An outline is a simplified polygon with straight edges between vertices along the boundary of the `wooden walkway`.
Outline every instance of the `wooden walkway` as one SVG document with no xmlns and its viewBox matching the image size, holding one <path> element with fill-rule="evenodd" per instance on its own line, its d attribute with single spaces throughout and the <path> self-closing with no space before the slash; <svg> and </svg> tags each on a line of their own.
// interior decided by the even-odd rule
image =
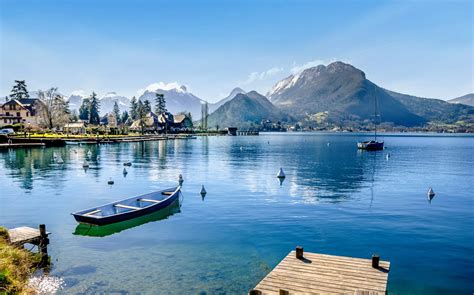
<svg viewBox="0 0 474 295">
<path fill-rule="evenodd" d="M 386 294 L 388 274 L 390 267 L 390 262 L 380 260 L 378 268 L 372 267 L 372 260 L 328 255 L 312 253 L 305 253 L 302 259 L 297 259 L 295 251 L 291 251 L 249 294 L 362 294 L 367 295 Z"/>
<path fill-rule="evenodd" d="M 41 239 L 41 234 L 39 229 L 28 227 L 23 226 L 23 227 L 14 228 L 8 230 L 10 241 L 10 243 L 18 245 L 22 245 L 26 243 L 35 244 L 35 245 L 39 244 L 39 243 Z M 51 233 L 47 232 L 46 231 L 46 235 L 49 235 Z"/>
</svg>

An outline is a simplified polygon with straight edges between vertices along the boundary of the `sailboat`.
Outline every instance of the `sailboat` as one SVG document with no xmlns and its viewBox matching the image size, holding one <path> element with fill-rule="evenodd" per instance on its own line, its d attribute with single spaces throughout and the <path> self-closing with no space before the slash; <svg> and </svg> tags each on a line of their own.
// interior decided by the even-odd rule
<svg viewBox="0 0 474 295">
<path fill-rule="evenodd" d="M 375 111 L 374 118 L 375 116 L 374 125 L 375 125 L 374 132 L 374 140 L 359 142 L 357 144 L 358 149 L 368 150 L 372 151 L 377 150 L 383 150 L 384 148 L 384 142 L 382 141 L 377 141 L 377 117 L 381 117 L 380 116 L 377 112 L 378 107 L 377 102 L 377 98 L 375 84 L 374 87 L 374 91 L 375 95 L 374 100 L 374 113 Z"/>
</svg>

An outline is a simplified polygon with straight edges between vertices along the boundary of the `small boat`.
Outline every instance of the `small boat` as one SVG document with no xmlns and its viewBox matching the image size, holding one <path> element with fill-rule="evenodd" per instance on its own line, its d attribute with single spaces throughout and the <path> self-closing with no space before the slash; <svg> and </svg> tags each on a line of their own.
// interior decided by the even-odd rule
<svg viewBox="0 0 474 295">
<path fill-rule="evenodd" d="M 384 148 L 384 142 L 382 141 L 371 140 L 371 141 L 358 142 L 357 145 L 358 149 L 362 149 L 371 151 L 378 150 L 383 150 Z"/>
<path fill-rule="evenodd" d="M 380 115 L 378 113 L 378 108 L 376 90 L 375 85 L 374 87 L 374 119 L 374 127 L 375 125 L 374 132 L 374 140 L 359 142 L 357 144 L 358 149 L 366 150 L 370 151 L 383 150 L 384 148 L 384 141 L 377 141 L 377 118 L 380 118 Z"/>
<path fill-rule="evenodd" d="M 145 215 L 156 211 L 165 208 L 179 198 L 180 190 L 181 186 L 163 190 L 129 198 L 103 205 L 72 213 L 77 222 L 95 225 L 104 225 L 127 220 Z"/>
</svg>

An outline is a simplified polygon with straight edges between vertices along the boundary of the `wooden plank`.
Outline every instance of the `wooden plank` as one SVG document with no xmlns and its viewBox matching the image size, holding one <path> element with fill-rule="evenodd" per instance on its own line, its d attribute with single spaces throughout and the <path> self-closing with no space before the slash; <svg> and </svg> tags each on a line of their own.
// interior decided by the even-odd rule
<svg viewBox="0 0 474 295">
<path fill-rule="evenodd" d="M 21 245 L 27 243 L 34 243 L 38 241 L 40 237 L 40 233 L 39 229 L 37 229 L 29 227 L 17 227 L 19 228 L 15 228 L 8 230 L 10 241 L 13 244 L 17 244 Z M 48 235 L 51 233 L 47 232 L 46 234 Z"/>
<path fill-rule="evenodd" d="M 132 206 L 120 204 L 116 204 L 113 206 L 126 209 L 138 210 L 143 208 Z"/>
<path fill-rule="evenodd" d="M 99 209 L 95 210 L 94 210 L 84 214 L 82 215 L 86 216 L 91 215 L 101 212 L 101 210 Z"/>
<path fill-rule="evenodd" d="M 336 256 L 324 254 L 310 253 L 304 253 L 304 260 L 297 259 L 295 251 L 291 251 L 255 288 L 265 294 L 278 294 L 280 289 L 288 291 L 292 294 L 365 294 L 370 295 L 385 294 L 387 286 L 388 274 L 390 267 L 390 262 L 386 261 L 380 261 L 379 268 L 373 268 L 371 259 Z"/>
<path fill-rule="evenodd" d="M 163 201 L 154 200 L 152 199 L 140 198 L 142 199 L 138 199 L 138 201 L 147 202 L 155 203 L 159 203 Z"/>
</svg>

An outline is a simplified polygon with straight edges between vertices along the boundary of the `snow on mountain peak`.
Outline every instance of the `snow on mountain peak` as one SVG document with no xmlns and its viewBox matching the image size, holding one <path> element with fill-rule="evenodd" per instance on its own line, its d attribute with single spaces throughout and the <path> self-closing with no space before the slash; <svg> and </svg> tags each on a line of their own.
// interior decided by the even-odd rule
<svg viewBox="0 0 474 295">
<path fill-rule="evenodd" d="M 71 92 L 71 96 L 79 96 L 84 97 L 88 96 L 84 90 L 75 90 Z"/>
<path fill-rule="evenodd" d="M 159 82 L 157 83 L 153 83 L 147 86 L 146 88 L 138 90 L 137 94 L 139 96 L 143 95 L 146 91 L 151 92 L 155 92 L 158 90 L 163 90 L 167 91 L 174 90 L 177 92 L 184 93 L 188 92 L 186 86 L 182 85 L 177 82 L 173 82 L 167 83 L 163 82 Z"/>
<path fill-rule="evenodd" d="M 105 94 L 102 98 L 107 98 L 111 97 L 110 98 L 118 96 L 117 95 L 117 93 L 115 92 L 109 92 Z"/>
</svg>

